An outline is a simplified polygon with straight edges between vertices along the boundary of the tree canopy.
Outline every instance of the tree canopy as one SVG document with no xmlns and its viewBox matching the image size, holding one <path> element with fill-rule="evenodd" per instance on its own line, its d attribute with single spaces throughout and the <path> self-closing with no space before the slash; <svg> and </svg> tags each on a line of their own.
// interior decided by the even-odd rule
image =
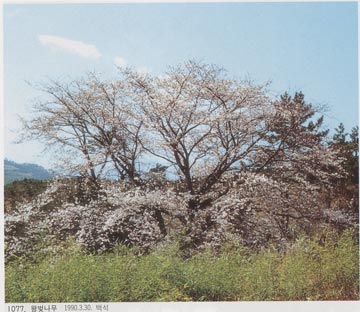
<svg viewBox="0 0 360 312">
<path fill-rule="evenodd" d="M 326 196 L 348 173 L 344 161 L 347 151 L 357 158 L 357 131 L 353 130 L 350 143 L 346 143 L 344 130 L 340 127 L 331 144 L 327 140 L 328 131 L 322 128 L 323 118 L 317 108 L 305 101 L 304 93 L 298 92 L 292 96 L 286 93 L 278 97 L 270 95 L 266 86 L 249 81 L 231 78 L 225 70 L 217 66 L 191 61 L 176 67 L 171 67 L 161 76 L 140 73 L 130 68 L 120 68 L 117 80 L 108 81 L 95 74 L 90 74 L 81 79 L 66 83 L 52 81 L 41 87 L 48 98 L 37 103 L 34 117 L 24 122 L 24 138 L 39 139 L 46 143 L 48 148 L 55 150 L 66 171 L 80 176 L 87 181 L 82 187 L 82 200 L 70 198 L 72 182 L 55 181 L 45 196 L 52 203 L 58 192 L 67 193 L 65 203 L 49 217 L 53 225 L 67 224 L 63 232 L 75 234 L 78 240 L 90 248 L 103 248 L 118 240 L 147 247 L 160 242 L 174 230 L 184 236 L 183 246 L 197 247 L 220 242 L 230 236 L 239 238 L 248 243 L 289 240 L 302 231 L 308 232 L 320 221 L 335 218 L 328 209 L 332 202 Z M 148 171 L 143 164 L 151 160 L 158 164 Z M 107 172 L 115 173 L 118 181 L 104 179 Z M 166 179 L 171 172 L 173 179 Z"/>
</svg>

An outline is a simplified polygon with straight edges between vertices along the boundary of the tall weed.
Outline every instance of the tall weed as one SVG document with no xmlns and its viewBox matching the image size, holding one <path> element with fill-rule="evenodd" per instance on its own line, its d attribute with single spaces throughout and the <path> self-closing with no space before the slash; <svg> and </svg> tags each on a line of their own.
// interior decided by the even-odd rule
<svg viewBox="0 0 360 312">
<path fill-rule="evenodd" d="M 181 301 L 196 301 L 295 300 L 359 300 L 359 248 L 354 232 L 346 230 L 342 235 L 330 234 L 324 240 L 303 238 L 284 251 L 279 251 L 274 248 L 270 248 L 256 252 L 240 246 L 226 249 L 216 254 L 206 251 L 185 260 L 179 256 L 176 244 L 160 248 L 147 255 L 140 255 L 135 251 L 123 246 L 118 246 L 111 252 L 104 254 L 86 254 L 79 249 L 70 245 L 54 254 L 41 252 L 29 259 L 17 259 L 6 264 L 6 302 L 91 302 Z"/>
</svg>

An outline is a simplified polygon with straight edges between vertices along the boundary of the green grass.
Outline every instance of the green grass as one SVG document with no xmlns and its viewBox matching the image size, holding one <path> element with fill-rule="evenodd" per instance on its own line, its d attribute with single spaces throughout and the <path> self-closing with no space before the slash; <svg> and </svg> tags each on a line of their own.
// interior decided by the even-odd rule
<svg viewBox="0 0 360 312">
<path fill-rule="evenodd" d="M 203 252 L 185 261 L 179 257 L 175 245 L 160 248 L 147 255 L 136 255 L 132 250 L 119 245 L 113 252 L 101 255 L 89 255 L 74 247 L 63 249 L 62 253 L 54 255 L 43 253 L 35 256 L 33 260 L 18 259 L 6 264 L 6 302 L 62 302 L 179 301 L 200 301 L 291 300 L 359 300 L 359 249 L 353 233 L 347 231 L 342 235 L 329 240 L 322 246 L 315 240 L 304 239 L 282 253 L 272 248 L 256 252 L 240 247 L 227 248 L 215 256 L 210 252 Z"/>
</svg>

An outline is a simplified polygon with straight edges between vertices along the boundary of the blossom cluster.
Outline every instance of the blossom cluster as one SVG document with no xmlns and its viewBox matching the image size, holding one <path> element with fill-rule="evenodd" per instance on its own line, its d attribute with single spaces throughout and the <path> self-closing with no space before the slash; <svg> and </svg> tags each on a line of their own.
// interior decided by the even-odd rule
<svg viewBox="0 0 360 312">
<path fill-rule="evenodd" d="M 117 243 L 135 246 L 144 252 L 172 237 L 180 238 L 183 245 L 195 250 L 208 246 L 220 247 L 229 239 L 236 240 L 242 244 L 263 246 L 269 243 L 283 244 L 295 239 L 298 234 L 309 232 L 315 227 L 328 223 L 345 228 L 357 222 L 356 216 L 327 206 L 321 195 L 319 188 L 307 183 L 300 184 L 280 181 L 259 173 L 244 172 L 240 174 L 227 174 L 213 191 L 202 195 L 196 195 L 177 190 L 176 183 L 160 188 L 149 188 L 145 186 L 136 186 L 113 180 L 103 180 L 96 192 L 91 194 L 86 180 L 70 178 L 54 179 L 45 192 L 27 203 L 20 203 L 13 213 L 5 216 L 6 257 L 26 255 L 36 249 L 39 244 L 59 242 L 72 239 L 90 252 L 101 252 L 111 249 Z M 189 209 L 194 200 L 199 204 Z"/>
</svg>

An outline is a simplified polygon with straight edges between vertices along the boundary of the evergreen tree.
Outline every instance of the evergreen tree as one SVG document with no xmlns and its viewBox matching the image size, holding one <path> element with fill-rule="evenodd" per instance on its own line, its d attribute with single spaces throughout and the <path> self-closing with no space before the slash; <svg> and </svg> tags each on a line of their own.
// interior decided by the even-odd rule
<svg viewBox="0 0 360 312">
<path fill-rule="evenodd" d="M 352 128 L 350 134 L 346 132 L 344 125 L 341 122 L 338 127 L 334 130 L 337 132 L 333 135 L 333 140 L 331 143 L 335 148 L 339 150 L 344 158 L 343 166 L 348 174 L 348 182 L 352 184 L 358 184 L 359 179 L 358 175 L 359 165 L 359 161 L 358 148 L 359 150 L 358 141 L 358 126 Z"/>
</svg>

